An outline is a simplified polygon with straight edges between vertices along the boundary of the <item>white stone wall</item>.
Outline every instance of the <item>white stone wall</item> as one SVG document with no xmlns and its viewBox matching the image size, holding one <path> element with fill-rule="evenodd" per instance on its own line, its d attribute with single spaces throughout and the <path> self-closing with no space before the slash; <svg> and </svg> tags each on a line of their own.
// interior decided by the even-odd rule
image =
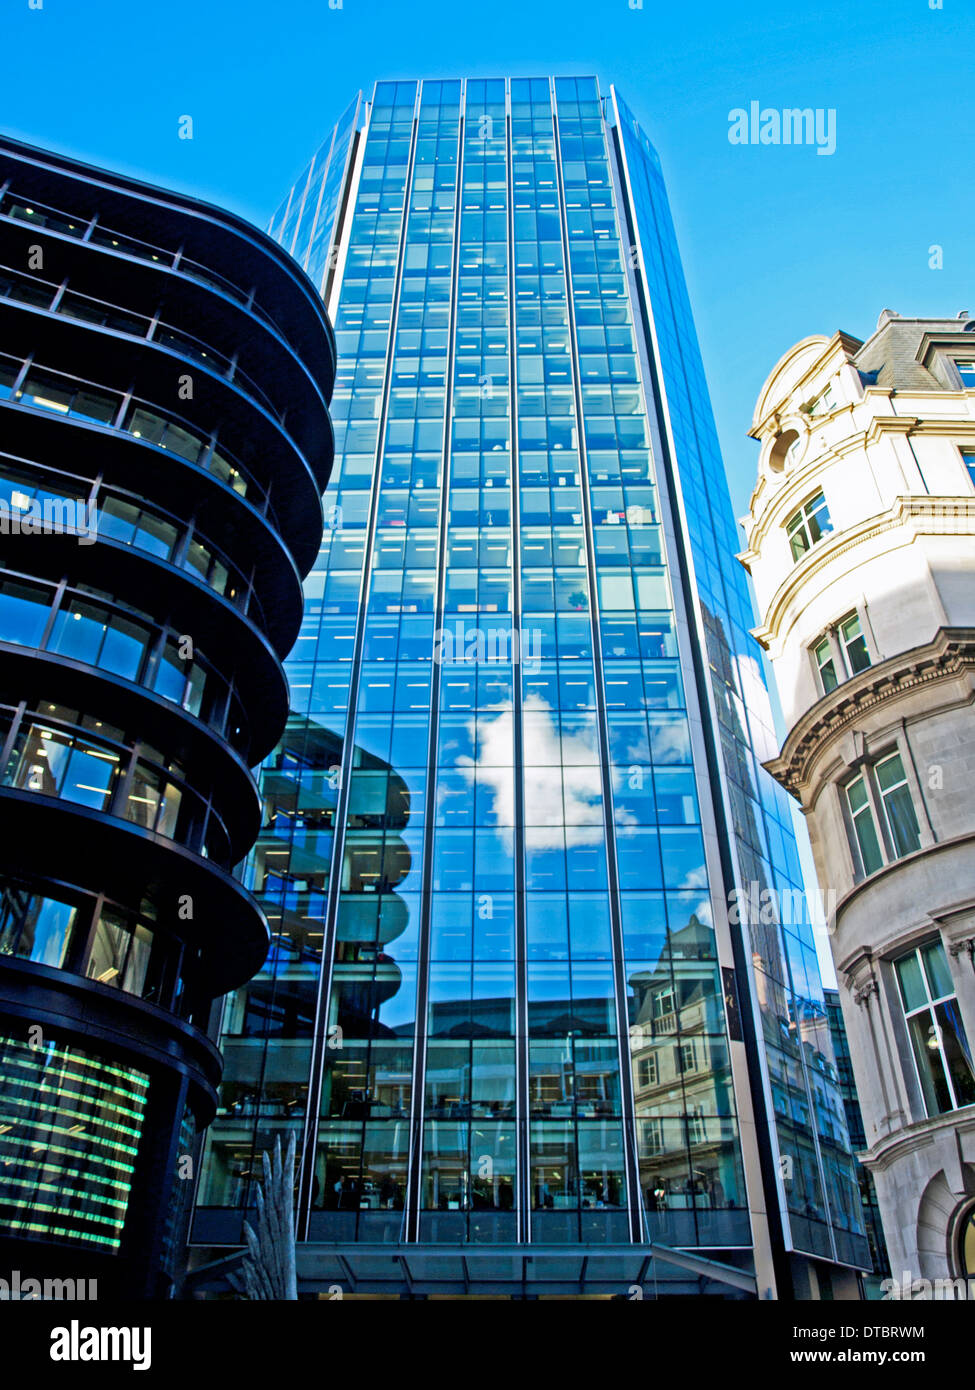
<svg viewBox="0 0 975 1390">
<path fill-rule="evenodd" d="M 967 1202 L 975 1200 L 975 1105 L 932 1119 L 926 1115 L 892 961 L 919 941 L 939 936 L 946 949 L 967 1038 L 975 1045 L 975 871 L 975 491 L 960 450 L 975 450 L 975 391 L 863 384 L 852 360 L 862 345 L 841 334 L 798 343 L 777 365 L 758 400 L 752 431 L 761 444 L 758 480 L 744 524 L 748 544 L 741 558 L 752 575 L 761 619 L 758 634 L 768 649 L 789 734 L 773 770 L 802 799 L 821 887 L 838 898 L 831 940 L 864 1121 L 894 1276 L 952 1276 L 952 1225 Z M 921 849 L 859 882 L 848 829 L 844 784 L 875 756 L 900 750 L 918 820 Z M 859 613 L 872 665 L 825 697 L 810 649 L 825 631 L 854 610 Z M 823 491 L 834 529 L 797 563 L 792 558 L 785 523 L 809 497 Z"/>
</svg>

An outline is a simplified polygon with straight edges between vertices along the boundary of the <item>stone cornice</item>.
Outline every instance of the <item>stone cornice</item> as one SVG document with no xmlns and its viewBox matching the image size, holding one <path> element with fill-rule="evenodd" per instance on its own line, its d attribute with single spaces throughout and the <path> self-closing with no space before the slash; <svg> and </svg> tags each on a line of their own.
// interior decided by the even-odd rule
<svg viewBox="0 0 975 1390">
<path fill-rule="evenodd" d="M 866 1151 L 859 1155 L 860 1160 L 867 1169 L 883 1171 L 908 1154 L 922 1150 L 938 1140 L 941 1134 L 975 1131 L 975 1104 L 952 1111 L 945 1115 L 916 1122 L 899 1129 L 892 1135 L 875 1143 Z"/>
<path fill-rule="evenodd" d="M 857 546 L 884 534 L 902 528 L 911 532 L 912 536 L 956 534 L 975 536 L 975 495 L 954 497 L 915 495 L 898 497 L 888 511 L 877 514 L 853 526 L 834 532 L 814 546 L 790 571 L 771 599 L 763 623 L 752 632 L 761 645 L 767 647 L 777 640 L 779 628 L 788 609 L 796 595 L 817 569 L 824 568 Z M 744 552 L 750 560 L 753 554 Z"/>
<path fill-rule="evenodd" d="M 898 860 L 887 863 L 878 871 L 855 884 L 837 904 L 831 925 L 832 947 L 837 974 L 845 976 L 846 986 L 851 995 L 862 971 L 872 973 L 877 959 L 890 959 L 911 949 L 919 940 L 940 934 L 950 954 L 954 955 L 952 930 L 965 930 L 949 925 L 954 917 L 963 923 L 971 923 L 975 911 L 975 897 L 967 896 L 935 911 L 924 912 L 914 921 L 893 924 L 893 933 L 882 932 L 883 940 L 866 945 L 858 941 L 847 950 L 842 949 L 843 930 L 841 920 L 847 910 L 861 895 L 869 894 L 878 883 L 909 868 L 914 861 L 935 856 L 952 856 L 962 849 L 975 851 L 975 833 L 967 832 L 924 847 Z M 961 936 L 961 949 L 966 949 L 967 937 Z"/>
<path fill-rule="evenodd" d="M 842 684 L 806 711 L 789 732 L 779 756 L 763 765 L 793 796 L 802 801 L 801 790 L 808 783 L 812 763 L 824 745 L 861 722 L 868 711 L 923 686 L 975 673 L 975 629 L 940 628 L 931 643 L 909 650 L 864 671 Z"/>
</svg>

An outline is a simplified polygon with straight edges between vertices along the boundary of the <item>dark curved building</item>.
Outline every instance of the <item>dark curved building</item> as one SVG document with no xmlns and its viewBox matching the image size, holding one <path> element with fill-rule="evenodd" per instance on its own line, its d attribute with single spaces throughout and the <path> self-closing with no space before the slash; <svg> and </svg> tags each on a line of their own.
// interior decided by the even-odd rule
<svg viewBox="0 0 975 1390">
<path fill-rule="evenodd" d="M 328 411 L 335 371 L 334 338 L 321 300 L 296 264 L 270 239 L 233 214 L 3 138 L 0 142 L 0 1223 L 0 1264 L 29 1276 L 98 1278 L 98 1292 L 150 1297 L 166 1293 L 192 1175 L 194 1137 L 213 1117 L 222 1059 L 208 1036 L 214 1000 L 256 973 L 269 950 L 267 919 L 233 875 L 261 828 L 261 804 L 252 769 L 273 749 L 285 726 L 290 696 L 282 665 L 302 622 L 302 581 L 318 555 L 334 441 Z"/>
</svg>

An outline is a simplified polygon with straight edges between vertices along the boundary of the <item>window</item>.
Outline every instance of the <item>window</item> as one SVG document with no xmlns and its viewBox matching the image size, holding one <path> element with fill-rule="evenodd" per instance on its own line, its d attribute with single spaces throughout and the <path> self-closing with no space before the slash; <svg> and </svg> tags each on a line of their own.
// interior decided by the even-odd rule
<svg viewBox="0 0 975 1390">
<path fill-rule="evenodd" d="M 971 481 L 975 486 L 975 450 L 962 450 L 962 459 L 968 471 Z"/>
<path fill-rule="evenodd" d="M 638 1059 L 638 1084 L 641 1090 L 658 1083 L 658 1071 L 657 1058 L 655 1054 L 651 1054 Z"/>
<path fill-rule="evenodd" d="M 884 862 L 864 777 L 860 776 L 847 785 L 846 791 L 862 875 L 866 877 L 881 868 Z"/>
<path fill-rule="evenodd" d="M 884 863 L 896 860 L 919 849 L 921 844 L 919 828 L 910 787 L 907 780 L 901 754 L 894 752 L 882 758 L 846 785 L 845 791 L 853 834 L 852 840 L 859 876 L 868 876 L 883 867 Z"/>
<path fill-rule="evenodd" d="M 912 798 L 900 754 L 895 753 L 878 762 L 874 769 L 887 829 L 896 858 L 913 852 L 920 848 L 920 835 Z"/>
<path fill-rule="evenodd" d="M 837 663 L 829 636 L 822 639 L 813 649 L 824 693 L 827 694 L 836 689 L 840 682 L 837 672 Z"/>
<path fill-rule="evenodd" d="M 872 663 L 859 615 L 853 612 L 840 619 L 838 623 L 830 627 L 812 648 L 824 694 L 828 694 L 852 676 L 870 667 Z"/>
<path fill-rule="evenodd" d="M 913 950 L 895 961 L 895 971 L 927 1113 L 933 1117 L 975 1102 L 975 1067 L 954 991 L 947 959 L 940 941 L 933 941 Z"/>
<path fill-rule="evenodd" d="M 858 614 L 853 613 L 839 623 L 839 635 L 850 674 L 856 674 L 872 665 Z"/>
<path fill-rule="evenodd" d="M 786 523 L 786 529 L 794 561 L 798 561 L 825 535 L 832 531 L 833 527 L 823 493 L 819 492 L 805 503 Z"/>
<path fill-rule="evenodd" d="M 961 379 L 962 385 L 965 389 L 975 389 L 975 359 L 955 359 L 955 365 Z"/>
<path fill-rule="evenodd" d="M 104 908 L 99 917 L 87 964 L 86 974 L 90 978 L 123 991 L 144 996 L 153 935 L 146 927 L 130 922 L 119 914 Z"/>
<path fill-rule="evenodd" d="M 819 397 L 814 400 L 807 410 L 810 415 L 818 415 L 828 413 L 834 408 L 835 404 L 832 385 L 827 385 L 825 389 Z"/>
<path fill-rule="evenodd" d="M 55 967 L 63 966 L 76 915 L 74 906 L 59 900 L 30 893 L 28 888 L 8 881 L 0 890 L 0 955 L 15 956 Z"/>
</svg>

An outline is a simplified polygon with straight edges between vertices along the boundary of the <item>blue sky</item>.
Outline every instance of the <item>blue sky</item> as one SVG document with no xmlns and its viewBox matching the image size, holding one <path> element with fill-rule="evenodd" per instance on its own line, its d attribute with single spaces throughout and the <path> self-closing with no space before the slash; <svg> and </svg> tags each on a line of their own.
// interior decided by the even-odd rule
<svg viewBox="0 0 975 1390">
<path fill-rule="evenodd" d="M 931 10 L 932 0 L 822 0 L 816 5 L 645 0 L 638 10 L 627 0 L 502 0 L 343 0 L 339 10 L 320 0 L 47 0 L 35 11 L 26 0 L 3 0 L 4 65 L 0 126 L 10 134 L 210 198 L 263 224 L 353 92 L 381 77 L 597 73 L 606 89 L 614 80 L 654 141 L 663 160 L 737 514 L 746 510 L 758 449 L 745 435 L 757 393 L 779 354 L 804 335 L 843 328 L 865 338 L 884 306 L 912 315 L 975 313 L 975 180 L 971 176 L 969 65 L 975 46 L 972 0 L 943 0 L 944 9 Z M 812 147 L 734 146 L 728 140 L 729 112 L 757 100 L 764 106 L 836 109 L 836 154 L 820 157 Z M 178 116 L 193 115 L 194 141 L 177 139 Z M 929 269 L 928 247 L 943 246 L 943 270 Z"/>
<path fill-rule="evenodd" d="M 971 0 L 946 0 L 938 11 L 926 0 L 823 1 L 794 9 L 764 0 L 736 5 L 708 0 L 645 0 L 638 10 L 627 0 L 497 0 L 343 0 L 339 10 L 320 0 L 45 0 L 38 11 L 25 0 L 3 0 L 4 66 L 0 124 L 9 134 L 211 198 L 263 224 L 351 95 L 380 77 L 597 73 L 605 88 L 614 80 L 656 144 L 666 173 L 736 510 L 745 511 L 758 452 L 745 435 L 758 391 L 781 352 L 806 334 L 844 329 L 865 338 L 884 306 L 912 315 L 975 313 L 975 194 L 965 92 L 975 30 Z M 764 107 L 835 108 L 837 149 L 830 157 L 808 147 L 731 145 L 728 112 L 754 100 Z M 193 115 L 194 141 L 177 139 L 178 116 Z M 930 269 L 928 247 L 943 246 L 943 270 Z"/>
</svg>

